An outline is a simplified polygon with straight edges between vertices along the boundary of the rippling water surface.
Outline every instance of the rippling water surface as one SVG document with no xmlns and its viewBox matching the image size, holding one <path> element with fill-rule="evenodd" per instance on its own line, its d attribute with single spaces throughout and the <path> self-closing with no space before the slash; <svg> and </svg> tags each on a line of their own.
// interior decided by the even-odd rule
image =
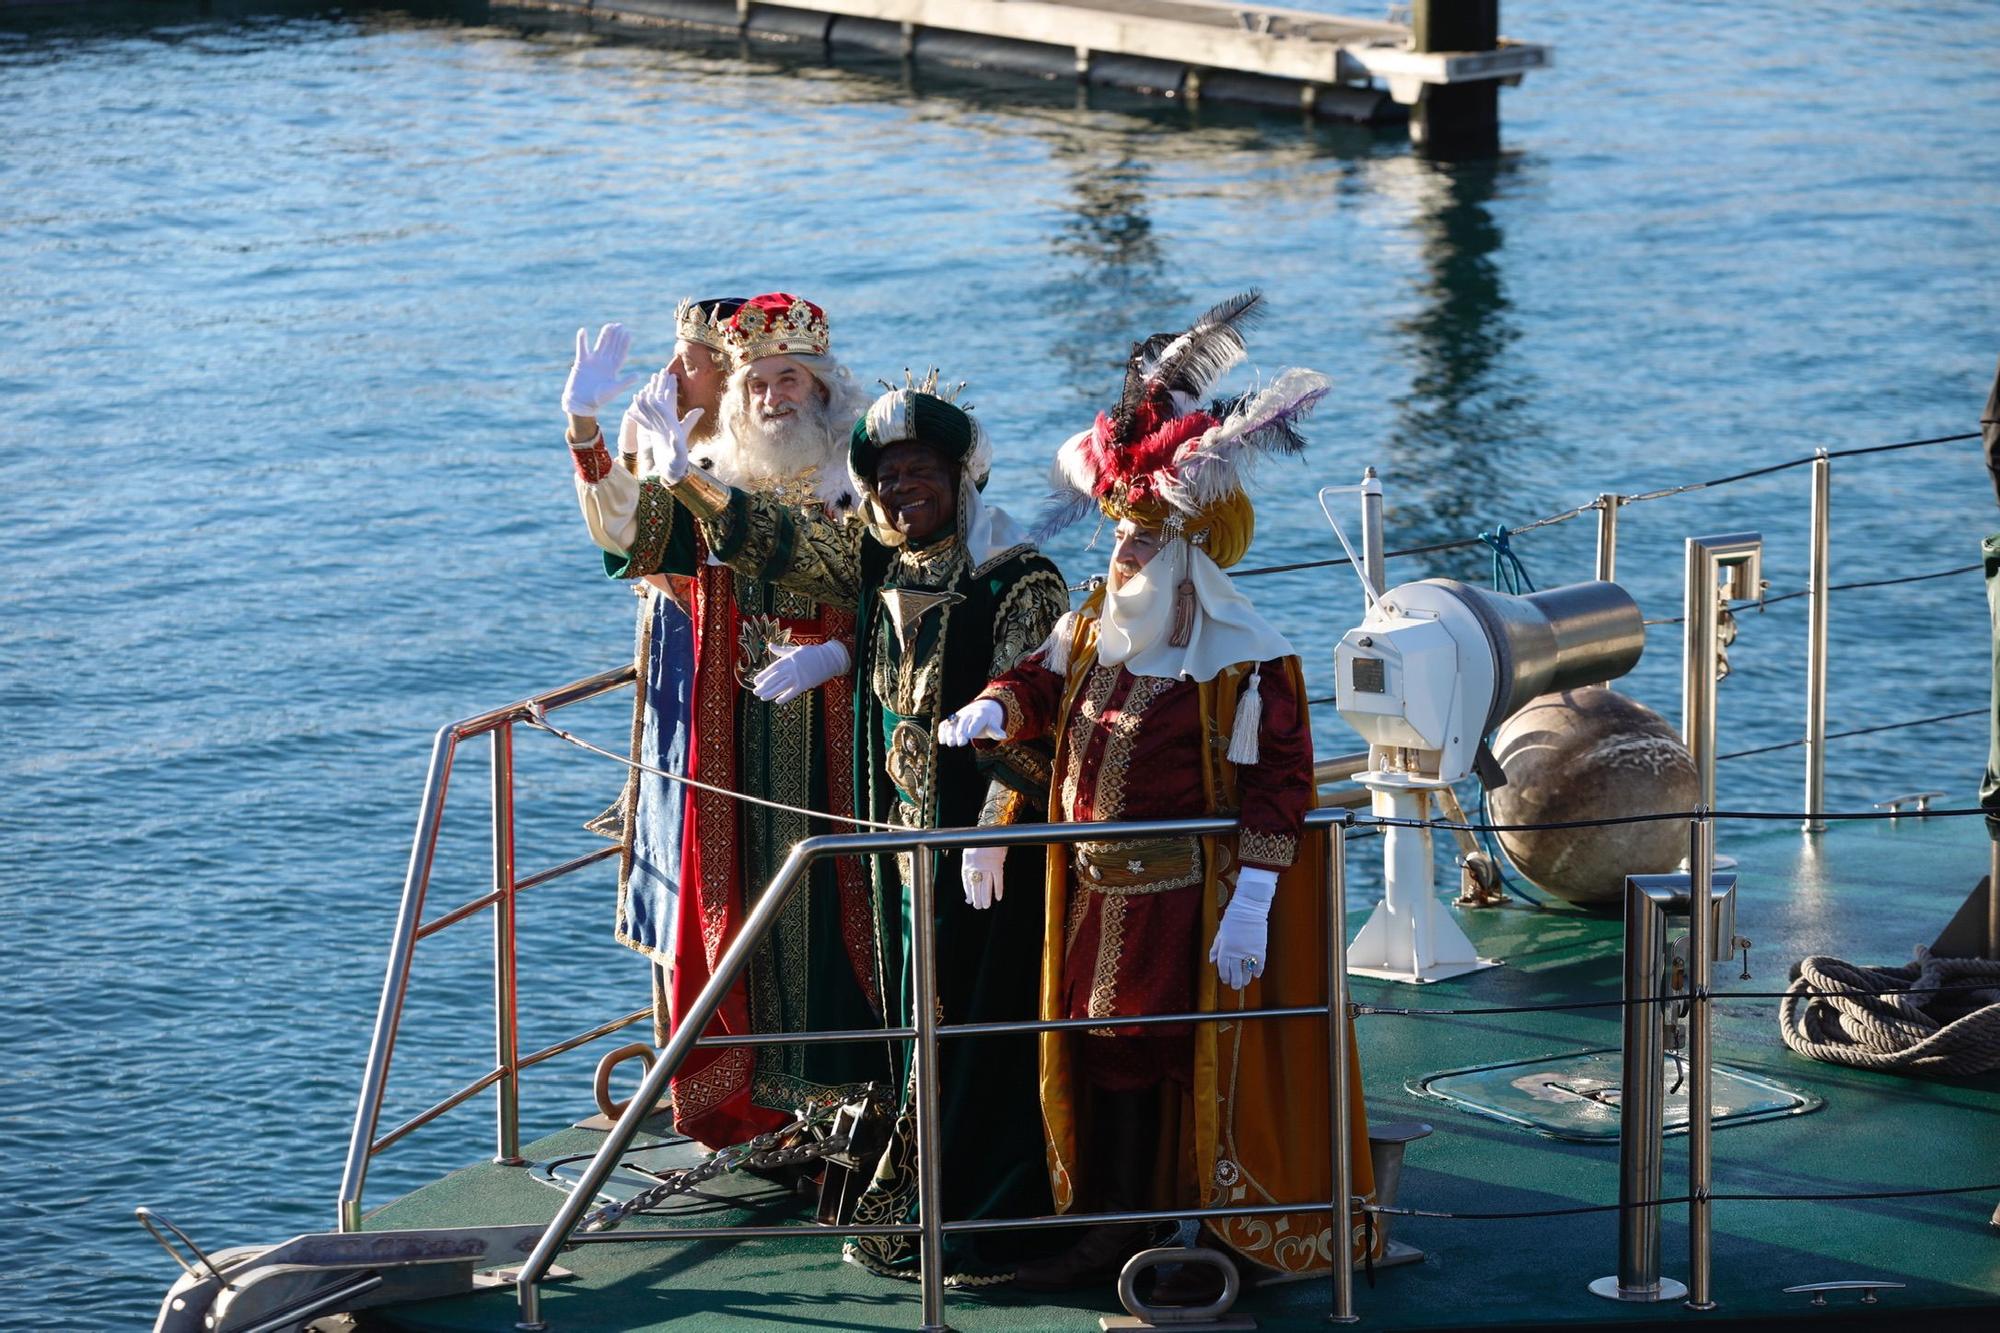
<svg viewBox="0 0 2000 1333">
<path fill-rule="evenodd" d="M 1506 30 L 1557 45 L 1559 65 L 1504 95 L 1506 158 L 1481 167 L 1428 164 L 1390 132 L 1094 95 L 1057 85 L 688 44 L 502 12 L 149 6 L 0 11 L 1 696 L 11 736 L 0 756 L 0 1006 L 8 1016 L 0 1066 L 0 1318 L 36 1327 L 128 1327 L 147 1319 L 170 1270 L 129 1219 L 146 1202 L 218 1246 L 327 1226 L 431 731 L 442 722 L 616 663 L 629 644 L 631 597 L 600 577 L 574 512 L 556 402 L 576 325 L 623 318 L 659 360 L 680 294 L 788 287 L 829 308 L 840 353 L 868 379 L 935 362 L 964 378 L 1002 453 L 992 495 L 1032 510 L 1049 450 L 1112 392 L 1119 349 L 1245 284 L 1271 293 L 1258 364 L 1312 363 L 1338 377 L 1308 464 L 1267 473 L 1254 565 L 1330 554 L 1309 489 L 1382 469 L 1394 547 L 1515 525 L 1591 498 L 1724 475 L 1810 452 L 1972 430 L 1996 352 L 2000 186 L 2000 18 L 1985 4 L 1512 4 Z M 1835 730 L 1981 706 L 1986 646 L 1979 580 L 1966 575 L 1843 597 L 1833 619 Z M 1888 578 L 1972 563 L 1994 502 L 1975 444 L 1843 462 L 1835 475 L 1835 579 Z M 528 896 L 522 930 L 524 1044 L 544 1045 L 645 998 L 638 960 L 610 943 L 610 885 L 590 874 Z M 1807 473 L 1800 469 L 1625 511 L 1620 572 L 1653 617 L 1678 614 L 1679 542 L 1693 531 L 1763 530 L 1774 592 L 1803 583 Z M 396 1122 L 489 1067 L 487 941 L 478 925 L 425 942 L 384 1123 Z M 1790 740 L 1801 723 L 1803 602 L 1748 618 L 1722 698 L 1725 750 Z M 1977 718 L 1836 743 L 1829 785 L 1842 808 L 1915 787 L 1975 788 L 1984 736 Z M 575 825 L 612 798 L 619 773 L 529 734 L 520 738 L 521 862 L 530 869 L 589 845 Z M 1325 693 L 1328 651 L 1359 599 L 1338 570 L 1263 580 Z M 462 760 L 431 902 L 448 906 L 484 890 L 484 763 Z M 483 1101 L 391 1150 L 370 1184 L 377 1201 L 486 1150 Z M 1795 806 L 1797 750 L 1724 765 L 1725 804 Z M 1588 520 L 1524 535 L 1516 548 L 1541 584 L 1588 576 Z M 556 1126 L 583 1098 L 587 1055 L 529 1077 L 529 1130 Z M 1678 641 L 1665 627 L 1628 688 L 1676 714 Z M 617 744 L 623 706 L 612 700 L 571 714 L 586 733 Z M 1458 553 L 1394 569 L 1484 577 L 1484 556 Z M 1075 536 L 1057 552 L 1078 576 L 1102 561 Z M 1322 747 L 1348 739 L 1328 713 Z"/>
</svg>

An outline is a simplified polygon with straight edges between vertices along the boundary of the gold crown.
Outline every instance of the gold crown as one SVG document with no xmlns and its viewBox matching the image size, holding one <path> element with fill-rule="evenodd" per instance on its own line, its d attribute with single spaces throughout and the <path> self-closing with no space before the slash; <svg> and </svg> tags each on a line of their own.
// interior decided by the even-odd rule
<svg viewBox="0 0 2000 1333">
<path fill-rule="evenodd" d="M 724 331 L 727 348 L 738 365 L 743 365 L 771 355 L 825 355 L 830 345 L 829 327 L 823 313 L 803 299 L 794 299 L 790 306 L 773 318 L 764 307 L 748 303 L 738 311 Z"/>
<path fill-rule="evenodd" d="M 701 345 L 719 352 L 727 352 L 727 319 L 717 319 L 721 306 L 704 307 L 692 298 L 684 298 L 677 308 L 675 317 L 677 338 Z"/>
</svg>

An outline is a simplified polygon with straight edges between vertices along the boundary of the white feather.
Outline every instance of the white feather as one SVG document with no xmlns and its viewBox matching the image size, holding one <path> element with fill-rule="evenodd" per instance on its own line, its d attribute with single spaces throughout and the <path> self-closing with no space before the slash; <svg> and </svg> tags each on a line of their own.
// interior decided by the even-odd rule
<svg viewBox="0 0 2000 1333">
<path fill-rule="evenodd" d="M 1071 437 L 1058 449 L 1049 479 L 1052 489 L 1071 489 L 1083 495 L 1094 494 L 1097 478 L 1084 454 L 1084 446 L 1093 436 L 1094 427 L 1082 431 Z"/>
</svg>

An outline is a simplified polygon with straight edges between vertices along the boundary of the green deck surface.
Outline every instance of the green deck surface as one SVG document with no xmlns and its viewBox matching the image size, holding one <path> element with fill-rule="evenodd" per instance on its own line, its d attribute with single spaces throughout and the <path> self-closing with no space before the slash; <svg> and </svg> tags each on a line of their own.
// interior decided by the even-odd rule
<svg viewBox="0 0 2000 1333">
<path fill-rule="evenodd" d="M 1363 1328 L 1404 1329 L 1668 1325 L 1733 1329 L 1784 1321 L 1825 1328 L 1862 1316 L 1887 1325 L 2000 1330 L 2000 1229 L 1988 1223 L 2000 1194 L 1852 1202 L 1717 1202 L 1714 1206 L 1714 1312 L 1615 1304 L 1588 1294 L 1586 1283 L 1615 1271 L 1617 1222 L 1613 1213 L 1521 1221 L 1397 1219 L 1395 1237 L 1423 1249 L 1427 1261 L 1380 1272 L 1372 1289 L 1357 1275 L 1356 1309 Z M 1728 1127 L 1714 1135 L 1714 1192 L 1783 1195 L 1960 1186 L 2000 1181 L 2000 1076 L 1942 1082 L 1885 1076 L 1803 1060 L 1782 1046 L 1773 999 L 1720 1004 L 1715 1025 L 1718 1061 L 1799 1087 L 1827 1103 L 1810 1114 Z M 1619 1045 L 1618 1008 L 1482 1017 L 1364 1016 L 1358 1024 L 1371 1120 L 1427 1120 L 1438 1132 L 1410 1147 L 1399 1204 L 1429 1209 L 1490 1212 L 1616 1202 L 1617 1145 L 1568 1143 L 1463 1111 L 1410 1089 L 1427 1073 Z M 1739 859 L 1738 932 L 1754 940 L 1751 982 L 1718 965 L 1718 989 L 1779 990 L 1796 959 L 1817 952 L 1865 963 L 1898 964 L 1937 934 L 1985 868 L 1988 847 L 1977 819 L 1839 825 L 1813 848 L 1791 824 L 1724 824 L 1719 849 Z M 579 1276 L 544 1288 L 543 1312 L 552 1330 L 917 1328 L 918 1290 L 838 1262 L 838 1239 L 821 1235 L 765 1241 L 590 1245 L 561 1258 Z M 1460 915 L 1483 955 L 1507 958 L 1507 966 L 1422 988 L 1357 979 L 1356 1000 L 1406 1006 L 1497 1005 L 1619 998 L 1621 926 L 1615 918 L 1513 906 Z M 370 1228 L 532 1221 L 552 1217 L 561 1196 L 520 1169 L 478 1164 L 373 1213 Z M 1097 1315 L 1119 1311 L 1109 1290 L 1052 1302 L 996 1291 L 946 1294 L 946 1321 L 956 1329 L 1097 1329 Z M 797 1219 L 798 1201 L 751 1177 L 723 1177 L 683 1224 Z M 411 1330 L 511 1330 L 517 1310 L 510 1291 L 402 1307 L 392 1327 Z M 1331 1284 L 1312 1280 L 1251 1293 L 1237 1307 L 1267 1329 L 1325 1327 Z M 1856 1277 L 1905 1283 L 1866 1308 L 1847 1292 L 1817 1310 L 1783 1286 Z M 1663 1273 L 1687 1277 L 1685 1207 L 1663 1209 Z M 534 1159 L 589 1151 L 602 1136 L 571 1129 L 530 1146 Z M 1685 1137 L 1667 1140 L 1665 1194 L 1685 1193 Z"/>
</svg>

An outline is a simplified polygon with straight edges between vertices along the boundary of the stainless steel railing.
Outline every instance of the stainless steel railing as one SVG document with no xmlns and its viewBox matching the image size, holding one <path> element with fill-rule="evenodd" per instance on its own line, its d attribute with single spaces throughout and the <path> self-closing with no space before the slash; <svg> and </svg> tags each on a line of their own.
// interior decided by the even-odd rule
<svg viewBox="0 0 2000 1333">
<path fill-rule="evenodd" d="M 1215 1022 L 1325 1016 L 1329 1022 L 1331 1187 L 1329 1199 L 1224 1208 L 1169 1209 L 1008 1219 L 944 1220 L 940 1209 L 941 1130 L 935 1070 L 939 1039 L 962 1036 L 1053 1031 L 1100 1024 L 1100 1019 L 938 1024 L 934 960 L 935 900 L 931 852 L 976 847 L 1039 846 L 1175 836 L 1215 836 L 1235 831 L 1235 818 L 1066 823 L 860 833 L 812 837 L 796 844 L 754 906 L 635 1094 L 517 1274 L 518 1329 L 542 1330 L 539 1284 L 565 1245 L 666 1239 L 753 1238 L 812 1233 L 918 1235 L 923 1331 L 943 1333 L 942 1241 L 946 1233 L 1069 1226 L 1087 1222 L 1163 1221 L 1327 1211 L 1333 1215 L 1336 1238 L 1330 1321 L 1353 1322 L 1352 1273 L 1345 1254 L 1353 1198 L 1349 1138 L 1345 897 L 1345 835 L 1355 816 L 1345 810 L 1323 809 L 1307 814 L 1306 827 L 1327 837 L 1328 928 L 1325 944 L 1329 985 L 1326 1005 L 1150 1016 L 1132 1023 Z M 872 1227 L 725 1227 L 572 1234 L 678 1066 L 701 1041 L 700 1034 L 805 878 L 808 867 L 823 856 L 912 852 L 914 1015 L 906 1034 L 914 1038 L 919 1222 Z"/>
<path fill-rule="evenodd" d="M 372 1158 L 411 1132 L 496 1084 L 496 1161 L 519 1164 L 519 1083 L 521 1071 L 636 1022 L 651 1011 L 642 1009 L 524 1057 L 520 1053 L 516 1021 L 515 902 L 521 892 L 622 853 L 618 845 L 603 847 L 522 879 L 515 866 L 512 727 L 540 710 L 551 711 L 597 697 L 635 682 L 635 669 L 629 665 L 593 675 L 532 697 L 445 725 L 436 733 L 337 1201 L 337 1228 L 342 1231 L 359 1231 L 367 1169 Z M 495 1059 L 492 1069 L 383 1135 L 376 1137 L 392 1057 L 417 943 L 488 908 L 493 908 Z M 491 739 L 492 890 L 426 923 L 422 916 L 454 761 L 460 743 L 484 735 Z"/>
</svg>

